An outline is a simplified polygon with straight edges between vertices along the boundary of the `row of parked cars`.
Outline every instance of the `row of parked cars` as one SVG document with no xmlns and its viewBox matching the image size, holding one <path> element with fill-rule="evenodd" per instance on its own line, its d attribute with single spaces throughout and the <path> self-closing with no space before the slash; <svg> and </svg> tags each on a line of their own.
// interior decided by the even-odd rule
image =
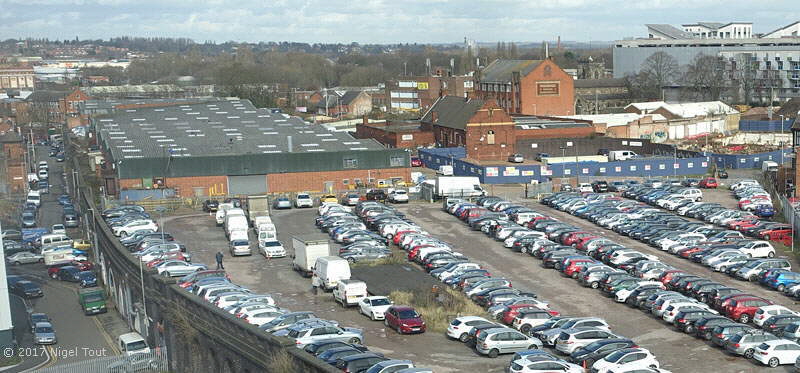
<svg viewBox="0 0 800 373">
<path fill-rule="evenodd" d="M 800 317 L 795 312 L 752 294 L 666 265 L 649 254 L 634 251 L 596 234 L 543 215 L 527 225 L 546 233 L 554 248 L 545 257 L 555 255 L 563 257 L 562 266 L 571 266 L 578 271 L 578 279 L 613 295 L 617 301 L 649 312 L 686 333 L 709 340 L 732 353 L 754 359 L 769 366 L 795 363 L 800 354 L 796 336 L 791 333 L 800 326 Z M 769 278 L 773 265 L 789 266 L 788 260 L 772 258 L 752 258 L 744 254 L 747 250 L 754 250 L 753 243 L 765 243 L 745 239 L 736 232 L 689 221 L 660 210 L 650 210 L 648 206 L 606 195 L 597 194 L 578 196 L 562 193 L 543 198 L 542 203 L 562 210 L 577 198 L 587 201 L 588 205 L 571 212 L 575 215 L 657 247 L 682 254 L 688 249 L 696 250 L 687 257 L 717 269 L 728 271 L 743 279 Z M 738 250 L 740 262 L 729 261 L 732 250 Z M 623 261 L 612 261 L 620 253 L 627 253 L 628 259 Z M 641 224 L 643 230 L 631 229 L 633 224 Z M 613 264 L 614 270 L 605 268 L 602 264 Z M 596 283 L 594 272 L 602 273 Z M 760 329 L 748 325 L 752 320 Z M 531 248 L 536 253 L 538 243 Z M 689 242 L 692 233 L 695 241 Z"/>
<path fill-rule="evenodd" d="M 179 242 L 169 233 L 162 231 L 158 231 L 158 226 L 145 211 L 143 207 L 138 205 L 126 205 L 103 210 L 102 216 L 115 234 L 120 237 L 120 243 L 131 252 L 133 256 L 139 259 L 146 268 L 154 269 L 161 275 L 169 277 L 185 276 L 194 272 L 206 270 L 207 266 L 203 264 L 191 262 L 191 256 L 185 245 Z"/>
<path fill-rule="evenodd" d="M 448 336 L 473 344 L 479 352 L 486 351 L 490 356 L 502 352 L 516 352 L 506 371 L 513 372 L 547 372 L 555 370 L 571 372 L 582 372 L 589 367 L 593 372 L 626 371 L 661 372 L 658 361 L 648 350 L 641 348 L 632 340 L 613 333 L 605 319 L 594 317 L 567 317 L 549 309 L 547 303 L 536 298 L 535 293 L 521 292 L 517 296 L 491 297 L 487 305 L 492 321 L 476 317 L 456 318 L 448 328 Z M 447 211 L 463 220 L 474 230 L 479 230 L 503 243 L 505 247 L 518 251 L 523 247 L 547 239 L 544 233 L 521 226 L 518 222 L 524 223 L 542 215 L 527 207 L 491 196 L 478 199 L 475 203 L 450 199 L 445 206 Z M 532 348 L 526 349 L 513 342 L 519 334 L 535 342 Z M 570 274 L 573 267 L 561 265 L 560 261 L 555 261 L 555 267 Z M 548 353 L 541 349 L 545 345 L 553 348 L 555 353 Z M 502 294 L 504 290 L 489 290 L 489 294 Z M 446 270 L 434 275 L 449 278 Z"/>
<path fill-rule="evenodd" d="M 731 190 L 738 200 L 738 205 L 739 209 L 749 212 L 761 218 L 774 216 L 775 212 L 770 194 L 762 187 L 758 181 L 750 179 L 745 179 L 731 185 Z"/>
</svg>

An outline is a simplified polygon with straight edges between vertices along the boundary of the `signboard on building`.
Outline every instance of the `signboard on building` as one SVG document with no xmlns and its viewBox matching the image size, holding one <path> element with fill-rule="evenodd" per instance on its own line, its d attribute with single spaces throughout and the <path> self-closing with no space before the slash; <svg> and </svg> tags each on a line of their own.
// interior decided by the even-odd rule
<svg viewBox="0 0 800 373">
<path fill-rule="evenodd" d="M 498 175 L 499 170 L 498 167 L 487 167 L 486 170 L 486 176 L 489 177 L 497 177 Z"/>
<path fill-rule="evenodd" d="M 553 171 L 549 169 L 546 165 L 543 165 L 541 168 L 541 175 L 544 176 L 551 176 L 553 175 Z"/>
<path fill-rule="evenodd" d="M 523 170 L 521 173 L 522 176 L 534 176 L 534 171 L 530 170 Z"/>
<path fill-rule="evenodd" d="M 413 139 L 413 135 L 411 134 L 405 134 L 401 136 L 401 140 L 404 141 L 412 141 Z"/>
<path fill-rule="evenodd" d="M 427 82 L 417 82 L 417 89 L 422 90 L 428 90 L 429 88 L 429 83 Z"/>
<path fill-rule="evenodd" d="M 519 176 L 519 169 L 518 169 L 515 167 L 505 167 L 504 169 L 503 176 Z"/>
</svg>

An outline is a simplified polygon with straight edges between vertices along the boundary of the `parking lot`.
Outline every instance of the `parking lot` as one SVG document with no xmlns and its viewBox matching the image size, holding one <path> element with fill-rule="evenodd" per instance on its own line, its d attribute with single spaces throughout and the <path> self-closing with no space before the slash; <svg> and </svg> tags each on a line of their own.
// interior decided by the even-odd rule
<svg viewBox="0 0 800 373">
<path fill-rule="evenodd" d="M 762 367 L 750 361 L 730 355 L 708 343 L 698 340 L 676 331 L 661 321 L 641 312 L 616 303 L 612 300 L 601 296 L 596 292 L 576 285 L 574 281 L 559 276 L 557 272 L 543 270 L 537 261 L 524 254 L 519 254 L 503 248 L 501 244 L 478 232 L 470 231 L 467 226 L 452 216 L 440 210 L 439 206 L 417 205 L 404 209 L 411 219 L 420 224 L 432 234 L 454 244 L 456 249 L 467 255 L 474 261 L 485 263 L 494 276 L 505 276 L 513 281 L 515 287 L 531 289 L 550 302 L 551 306 L 563 314 L 583 316 L 595 315 L 605 318 L 611 325 L 613 331 L 632 338 L 642 346 L 652 350 L 662 363 L 662 367 L 674 371 L 705 371 L 724 366 L 724 371 L 739 372 L 762 371 Z M 797 310 L 797 304 L 791 299 L 754 284 L 735 280 L 725 275 L 714 273 L 702 266 L 661 252 L 636 241 L 598 227 L 586 221 L 536 203 L 526 203 L 543 213 L 610 238 L 626 246 L 659 256 L 660 260 L 670 265 L 755 294 Z M 705 201 L 718 202 L 728 207 L 735 207 L 736 201 L 727 190 L 706 191 Z M 788 368 L 778 368 L 782 372 Z"/>
<path fill-rule="evenodd" d="M 489 359 L 481 356 L 465 347 L 462 343 L 448 340 L 444 334 L 431 332 L 414 335 L 399 335 L 395 331 L 386 329 L 381 321 L 372 321 L 360 314 L 354 306 L 345 312 L 333 299 L 331 293 L 320 292 L 316 297 L 312 295 L 310 279 L 302 277 L 291 268 L 291 236 L 320 232 L 314 225 L 315 209 L 273 211 L 273 220 L 277 227 L 279 239 L 287 249 L 288 257 L 268 260 L 254 251 L 254 255 L 230 258 L 223 229 L 215 226 L 214 217 L 204 213 L 171 217 L 165 221 L 165 230 L 174 235 L 176 239 L 186 244 L 193 256 L 193 262 L 207 264 L 211 268 L 215 267 L 214 255 L 221 250 L 225 256 L 224 265 L 233 282 L 249 288 L 256 292 L 273 294 L 278 306 L 295 311 L 312 311 L 322 318 L 336 320 L 343 326 L 360 328 L 364 330 L 365 344 L 372 350 L 392 358 L 413 360 L 416 365 L 431 368 L 438 372 L 502 372 L 508 362 L 508 358 Z"/>
<path fill-rule="evenodd" d="M 273 220 L 277 225 L 279 239 L 285 244 L 289 257 L 269 260 L 258 254 L 247 257 L 229 257 L 223 231 L 215 226 L 213 217 L 202 213 L 171 217 L 166 222 L 166 229 L 191 248 L 195 262 L 201 262 L 213 267 L 215 252 L 222 251 L 225 255 L 224 263 L 234 282 L 257 291 L 274 294 L 278 305 L 293 310 L 312 310 L 320 317 L 338 320 L 341 325 L 365 329 L 365 344 L 373 350 L 394 358 L 406 358 L 441 372 L 470 371 L 501 372 L 508 362 L 508 356 L 492 359 L 480 356 L 457 341 L 451 341 L 441 334 L 430 332 L 420 335 L 402 336 L 385 329 L 382 323 L 370 321 L 358 313 L 355 308 L 345 311 L 333 301 L 329 292 L 314 297 L 310 291 L 310 280 L 302 277 L 291 269 L 291 236 L 319 232 L 313 223 L 316 209 L 273 211 Z M 543 269 L 538 261 L 525 254 L 516 253 L 502 247 L 500 243 L 478 232 L 471 231 L 462 222 L 441 210 L 441 204 L 403 204 L 399 209 L 433 235 L 450 243 L 458 250 L 489 269 L 495 277 L 507 277 L 518 288 L 532 290 L 562 314 L 572 316 L 598 316 L 606 319 L 614 332 L 634 339 L 640 346 L 650 349 L 658 358 L 663 368 L 676 372 L 709 371 L 722 368 L 726 372 L 757 372 L 765 369 L 750 360 L 730 355 L 706 342 L 681 333 L 659 319 L 601 296 L 596 290 L 578 286 L 573 280 L 559 276 L 557 272 Z M 764 297 L 794 309 L 800 309 L 792 300 L 755 284 L 735 280 L 725 275 L 713 272 L 702 266 L 653 249 L 639 242 L 598 227 L 589 222 L 531 201 L 524 202 L 540 211 L 591 231 L 595 231 L 624 245 L 654 254 L 667 264 Z M 735 207 L 736 201 L 727 190 L 706 191 L 704 200 L 719 203 L 727 207 Z M 786 366 L 773 371 L 790 371 Z"/>
</svg>

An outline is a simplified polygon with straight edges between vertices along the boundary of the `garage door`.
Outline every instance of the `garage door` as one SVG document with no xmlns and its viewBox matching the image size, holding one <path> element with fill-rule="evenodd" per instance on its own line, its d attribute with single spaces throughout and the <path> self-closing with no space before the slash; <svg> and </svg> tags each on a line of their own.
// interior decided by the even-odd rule
<svg viewBox="0 0 800 373">
<path fill-rule="evenodd" d="M 267 185 L 267 179 L 266 175 L 249 175 L 245 176 L 228 176 L 228 187 L 230 195 L 256 195 L 263 194 L 268 192 Z"/>
</svg>

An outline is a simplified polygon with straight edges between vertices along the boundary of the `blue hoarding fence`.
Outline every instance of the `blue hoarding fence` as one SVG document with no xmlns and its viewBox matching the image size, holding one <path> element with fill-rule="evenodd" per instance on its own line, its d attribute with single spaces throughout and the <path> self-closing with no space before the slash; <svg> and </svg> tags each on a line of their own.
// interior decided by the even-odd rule
<svg viewBox="0 0 800 373">
<path fill-rule="evenodd" d="M 745 155 L 739 154 L 717 154 L 713 153 L 709 154 L 713 163 L 714 161 L 718 167 L 731 169 L 750 168 L 760 168 L 763 161 L 772 161 L 780 163 L 787 162 L 791 159 L 789 155 L 793 154 L 791 149 L 785 149 L 769 152 Z M 780 155 L 783 151 L 783 156 Z"/>
<path fill-rule="evenodd" d="M 161 189 L 126 189 L 120 191 L 120 201 L 132 201 L 130 202 L 146 200 L 158 200 L 172 198 L 176 197 L 175 190 L 170 188 L 165 188 Z"/>
<path fill-rule="evenodd" d="M 792 126 L 794 119 L 787 119 L 782 122 L 779 118 L 779 120 L 769 120 L 765 121 L 751 120 L 740 120 L 739 125 L 739 130 L 745 132 L 778 132 L 783 131 L 788 133 Z"/>
</svg>

